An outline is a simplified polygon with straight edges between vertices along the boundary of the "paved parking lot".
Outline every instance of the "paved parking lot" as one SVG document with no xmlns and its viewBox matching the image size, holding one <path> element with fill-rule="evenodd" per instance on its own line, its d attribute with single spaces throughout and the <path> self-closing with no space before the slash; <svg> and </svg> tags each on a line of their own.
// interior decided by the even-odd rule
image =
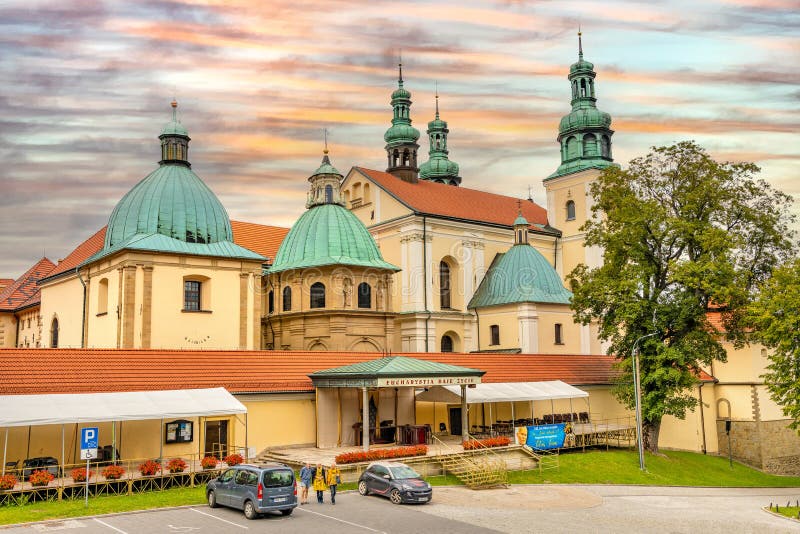
<svg viewBox="0 0 800 534">
<path fill-rule="evenodd" d="M 270 532 L 284 534 L 315 532 L 336 533 L 487 533 L 491 532 L 520 533 L 628 532 L 721 533 L 785 533 L 800 532 L 800 524 L 768 514 L 760 509 L 772 502 L 784 502 L 800 498 L 800 488 L 684 488 L 625 486 L 542 485 L 538 486 L 514 486 L 502 489 L 474 491 L 461 487 L 439 487 L 434 489 L 434 500 L 431 504 L 397 506 L 378 496 L 362 497 L 353 491 L 339 494 L 336 506 L 311 504 L 298 507 L 292 516 L 269 515 L 253 521 L 246 520 L 241 512 L 223 508 L 211 509 L 203 505 L 193 507 L 43 523 L 0 530 L 0 534 L 29 534 L 51 532 L 86 534 L 203 533 L 240 534 Z"/>
</svg>

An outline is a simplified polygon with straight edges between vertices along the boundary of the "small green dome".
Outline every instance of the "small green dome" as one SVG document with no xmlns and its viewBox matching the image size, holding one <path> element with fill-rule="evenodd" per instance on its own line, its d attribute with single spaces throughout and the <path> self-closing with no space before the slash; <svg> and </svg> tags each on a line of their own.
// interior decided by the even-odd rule
<svg viewBox="0 0 800 534">
<path fill-rule="evenodd" d="M 437 114 L 436 118 L 428 123 L 428 130 L 432 131 L 441 130 L 447 130 L 448 126 L 446 121 L 440 119 Z"/>
<path fill-rule="evenodd" d="M 105 237 L 104 247 L 108 249 L 138 234 L 159 234 L 188 243 L 214 243 L 224 241 L 233 242 L 230 220 L 221 202 L 199 177 L 188 166 L 181 164 L 167 164 L 161 166 L 142 180 L 123 197 L 114 209 L 110 217 Z"/>
<path fill-rule="evenodd" d="M 420 134 L 418 130 L 409 124 L 401 123 L 394 124 L 385 132 L 384 137 L 385 141 L 390 144 L 395 143 L 415 143 L 419 138 Z"/>
<path fill-rule="evenodd" d="M 392 104 L 396 100 L 400 99 L 405 100 L 411 100 L 411 93 L 407 90 L 401 85 L 391 94 Z"/>
<path fill-rule="evenodd" d="M 612 121 L 610 114 L 601 111 L 594 107 L 582 107 L 574 110 L 562 118 L 560 122 L 559 131 L 562 134 L 576 129 L 593 128 L 602 128 L 609 129 Z"/>
<path fill-rule="evenodd" d="M 419 174 L 421 178 L 435 181 L 437 178 L 444 177 L 448 178 L 458 176 L 459 172 L 459 166 L 458 164 L 443 157 L 430 157 L 432 158 L 420 165 Z"/>
<path fill-rule="evenodd" d="M 569 304 L 573 294 L 564 287 L 558 274 L 548 261 L 533 247 L 527 244 L 517 244 L 500 256 L 493 262 L 468 306 L 469 309 L 522 302 Z"/>
<path fill-rule="evenodd" d="M 309 179 L 319 175 L 334 175 L 343 176 L 331 163 L 328 155 L 326 150 L 321 164 Z"/>
<path fill-rule="evenodd" d="M 523 225 L 527 227 L 528 225 L 529 227 L 529 223 L 525 217 L 520 213 L 517 217 L 513 223 L 514 226 Z"/>
<path fill-rule="evenodd" d="M 269 270 L 273 272 L 330 265 L 344 265 L 385 269 L 397 271 L 398 268 L 384 261 L 371 234 L 352 212 L 338 204 L 320 204 L 309 209 L 297 220 L 283 241 Z"/>
<path fill-rule="evenodd" d="M 177 120 L 173 120 L 165 125 L 162 129 L 160 136 L 169 135 L 177 135 L 182 136 L 189 137 L 187 129 Z"/>
<path fill-rule="evenodd" d="M 578 62 L 574 63 L 570 66 L 570 74 L 581 73 L 585 73 L 593 71 L 594 65 L 590 62 L 585 60 L 581 57 Z"/>
</svg>

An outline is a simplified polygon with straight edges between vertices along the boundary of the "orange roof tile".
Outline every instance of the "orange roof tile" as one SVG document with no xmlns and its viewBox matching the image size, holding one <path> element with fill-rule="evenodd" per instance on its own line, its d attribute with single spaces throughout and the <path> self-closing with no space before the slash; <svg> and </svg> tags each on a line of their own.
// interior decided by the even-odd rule
<svg viewBox="0 0 800 534">
<path fill-rule="evenodd" d="M 246 248 L 269 258 L 274 258 L 283 239 L 288 232 L 287 228 L 235 221 L 231 221 L 232 230 L 235 243 Z M 79 245 L 63 260 L 57 266 L 47 277 L 54 277 L 69 271 L 73 271 L 77 266 L 102 249 L 104 242 L 107 227 L 103 227 L 85 241 Z"/>
<path fill-rule="evenodd" d="M 0 281 L 0 294 L 7 287 L 14 282 L 14 279 L 10 278 L 1 278 Z"/>
<path fill-rule="evenodd" d="M 518 214 L 518 203 L 519 199 L 512 197 L 471 189 L 422 180 L 416 183 L 406 182 L 388 173 L 354 166 L 356 171 L 369 178 L 388 193 L 416 212 L 511 227 Z M 519 205 L 525 218 L 532 224 L 547 225 L 547 214 L 544 208 L 528 200 L 523 200 Z"/>
<path fill-rule="evenodd" d="M 37 282 L 44 277 L 56 267 L 48 258 L 42 258 L 25 273 L 15 281 L 0 292 L 0 311 L 14 311 L 23 307 L 38 303 L 39 293 Z"/>
<path fill-rule="evenodd" d="M 308 374 L 317 371 L 380 358 L 385 355 L 377 353 L 258 351 L 125 350 L 120 349 L 0 349 L 0 376 L 5 377 L 0 386 L 0 394 L 76 393 L 224 387 L 233 393 L 278 392 L 301 392 L 314 390 Z M 574 385 L 609 384 L 617 374 L 613 367 L 614 358 L 603 355 L 569 355 L 413 353 L 410 357 L 485 370 L 484 382 L 500 382 L 561 380 Z"/>
</svg>

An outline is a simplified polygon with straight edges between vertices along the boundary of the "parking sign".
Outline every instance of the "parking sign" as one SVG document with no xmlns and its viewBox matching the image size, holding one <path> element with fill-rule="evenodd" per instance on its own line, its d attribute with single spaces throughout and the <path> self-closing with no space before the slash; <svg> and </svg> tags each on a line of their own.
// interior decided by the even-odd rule
<svg viewBox="0 0 800 534">
<path fill-rule="evenodd" d="M 90 427 L 81 429 L 81 459 L 92 459 L 97 458 L 97 453 L 99 437 L 99 431 L 98 427 Z"/>
</svg>

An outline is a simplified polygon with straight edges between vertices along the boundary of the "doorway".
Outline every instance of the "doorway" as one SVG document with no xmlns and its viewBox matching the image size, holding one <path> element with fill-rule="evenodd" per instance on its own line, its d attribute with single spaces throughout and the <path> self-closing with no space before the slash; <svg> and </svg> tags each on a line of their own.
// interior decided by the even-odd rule
<svg viewBox="0 0 800 534">
<path fill-rule="evenodd" d="M 454 407 L 449 409 L 450 435 L 462 435 L 462 424 L 461 417 L 462 411 L 461 407 Z"/>
<path fill-rule="evenodd" d="M 204 455 L 210 455 L 215 457 L 221 459 L 228 455 L 228 420 L 214 420 L 205 422 L 205 451 Z"/>
</svg>

